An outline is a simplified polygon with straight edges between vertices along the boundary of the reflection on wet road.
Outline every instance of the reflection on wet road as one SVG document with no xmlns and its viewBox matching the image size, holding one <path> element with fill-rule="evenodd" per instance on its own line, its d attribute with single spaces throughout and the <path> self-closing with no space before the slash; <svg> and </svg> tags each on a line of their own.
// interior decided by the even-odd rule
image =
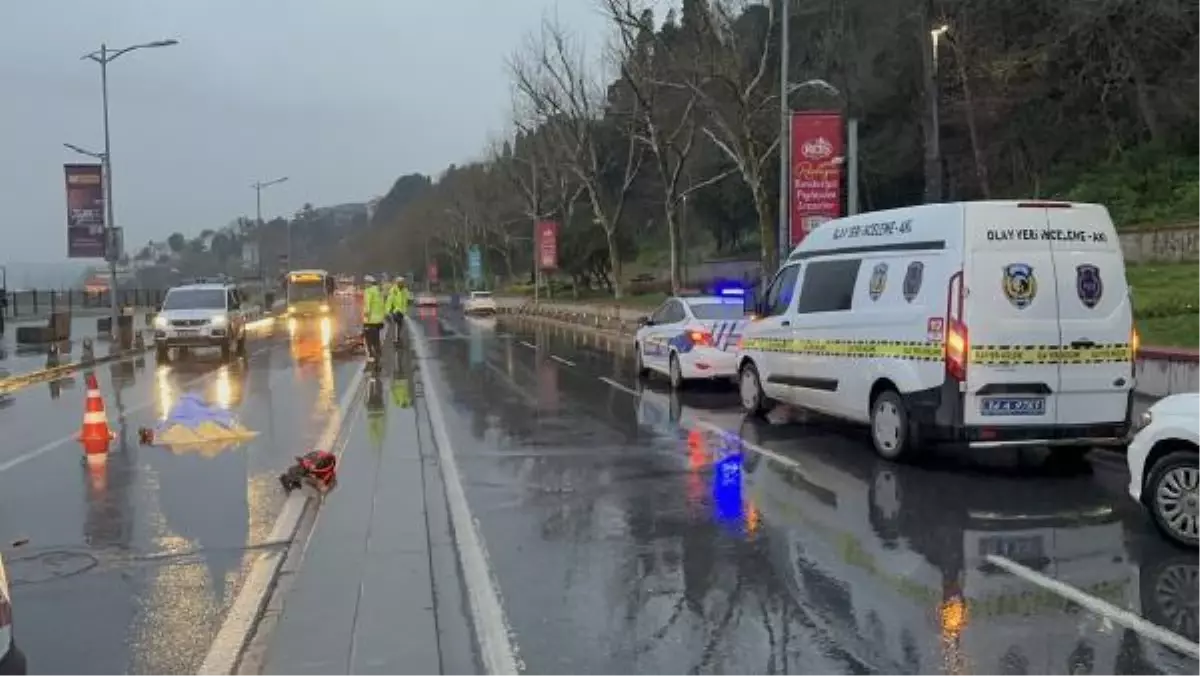
<svg viewBox="0 0 1200 676">
<path fill-rule="evenodd" d="M 327 326 L 305 325 L 290 331 L 283 323 L 258 329 L 248 342 L 248 357 L 225 366 L 217 354 L 198 351 L 160 366 L 150 357 L 96 367 L 110 423 L 117 435 L 104 465 L 85 465 L 73 436 L 79 428 L 84 406 L 83 374 L 17 391 L 0 411 L 5 442 L 0 449 L 0 538 L 13 590 L 16 640 L 28 656 L 31 671 L 45 673 L 187 673 L 196 670 L 241 583 L 252 547 L 264 544 L 284 497 L 275 476 L 298 454 L 312 447 L 359 363 L 332 357 L 326 346 L 341 329 L 341 322 L 327 320 Z M 138 445 L 137 428 L 153 426 L 184 393 L 198 393 L 210 404 L 231 410 L 257 437 L 239 445 L 186 450 Z M 26 538 L 29 543 L 10 549 L 7 543 Z"/>
<path fill-rule="evenodd" d="M 1099 457 L 1087 468 L 1061 469 L 1029 457 L 994 457 L 985 465 L 949 461 L 921 468 L 878 461 L 858 432 L 810 422 L 748 422 L 739 413 L 735 393 L 712 386 L 674 395 L 657 382 L 635 384 L 631 358 L 596 344 L 601 339 L 514 321 L 431 316 L 424 317 L 451 432 L 470 506 L 479 524 L 521 657 L 530 673 L 725 672 L 924 673 L 1196 673 L 1197 661 L 986 561 L 988 554 L 1003 557 L 1196 641 L 1197 557 L 1164 544 L 1124 493 L 1124 466 Z"/>
</svg>

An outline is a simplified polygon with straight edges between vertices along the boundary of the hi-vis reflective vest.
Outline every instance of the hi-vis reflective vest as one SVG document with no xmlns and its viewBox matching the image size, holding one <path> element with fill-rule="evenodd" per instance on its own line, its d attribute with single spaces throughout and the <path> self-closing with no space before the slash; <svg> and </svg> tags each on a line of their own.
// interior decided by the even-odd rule
<svg viewBox="0 0 1200 676">
<path fill-rule="evenodd" d="M 365 290 L 363 296 L 363 309 L 362 313 L 363 323 L 368 324 L 384 324 L 386 317 L 386 304 L 380 289 L 378 286 L 372 285 Z"/>
<path fill-rule="evenodd" d="M 397 312 L 407 314 L 409 306 L 410 293 L 406 287 L 392 286 L 387 296 L 386 303 L 386 310 L 389 314 Z"/>
</svg>

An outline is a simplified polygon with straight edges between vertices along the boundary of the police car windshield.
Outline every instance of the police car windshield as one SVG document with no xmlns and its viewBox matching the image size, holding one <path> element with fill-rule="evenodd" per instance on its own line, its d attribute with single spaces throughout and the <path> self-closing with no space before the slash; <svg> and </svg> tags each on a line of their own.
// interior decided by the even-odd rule
<svg viewBox="0 0 1200 676">
<path fill-rule="evenodd" d="M 170 291 L 164 300 L 163 309 L 168 310 L 225 309 L 226 292 L 222 289 L 178 289 Z"/>
<path fill-rule="evenodd" d="M 740 319 L 744 317 L 744 308 L 741 299 L 735 301 L 715 300 L 691 301 L 689 305 L 698 320 L 729 320 Z"/>
</svg>

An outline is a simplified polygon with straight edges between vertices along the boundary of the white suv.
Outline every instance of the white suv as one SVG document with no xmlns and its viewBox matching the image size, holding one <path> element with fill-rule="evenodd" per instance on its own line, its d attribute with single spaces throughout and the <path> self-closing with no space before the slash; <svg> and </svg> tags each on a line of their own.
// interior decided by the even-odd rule
<svg viewBox="0 0 1200 676">
<path fill-rule="evenodd" d="M 156 352 L 158 360 L 164 362 L 168 359 L 170 348 L 220 347 L 223 358 L 227 362 L 235 350 L 240 354 L 245 354 L 245 317 L 242 307 L 243 301 L 238 290 L 230 284 L 187 284 L 173 288 L 168 292 L 154 322 Z"/>
<path fill-rule="evenodd" d="M 1177 544 L 1190 548 L 1197 547 L 1200 536 L 1200 496 L 1200 470 L 1198 466 L 1200 435 L 1197 412 L 1200 407 L 1200 393 L 1186 393 L 1169 396 L 1153 404 L 1137 423 L 1138 431 L 1128 446 L 1127 461 L 1130 474 L 1129 495 L 1147 509 L 1161 532 Z"/>
</svg>

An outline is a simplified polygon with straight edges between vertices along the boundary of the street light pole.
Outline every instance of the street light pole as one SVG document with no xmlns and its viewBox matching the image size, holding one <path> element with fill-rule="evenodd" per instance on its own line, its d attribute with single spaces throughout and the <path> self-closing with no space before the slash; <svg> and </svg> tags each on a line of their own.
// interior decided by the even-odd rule
<svg viewBox="0 0 1200 676">
<path fill-rule="evenodd" d="M 926 202 L 938 202 L 942 200 L 943 183 L 942 158 L 940 148 L 940 120 L 938 78 L 938 49 L 941 36 L 949 30 L 949 25 L 942 25 L 930 30 L 930 69 L 926 87 L 926 95 L 929 107 L 929 122 L 931 129 L 926 156 L 927 165 L 926 170 L 931 177 L 927 179 Z"/>
<path fill-rule="evenodd" d="M 790 133 L 789 77 L 788 58 L 790 50 L 790 0 L 781 0 L 781 9 L 780 85 L 780 123 L 778 147 L 779 159 L 779 232 L 777 265 L 781 265 L 788 253 L 790 244 L 791 188 L 789 180 L 790 152 Z"/>
<path fill-rule="evenodd" d="M 261 194 L 263 189 L 275 185 L 282 183 L 288 180 L 288 176 L 284 176 L 268 181 L 257 181 L 250 186 L 256 192 L 256 222 L 260 233 L 262 232 L 263 222 L 261 204 Z M 291 222 L 288 220 L 287 229 L 287 247 L 288 263 L 289 269 L 291 264 Z M 262 265 L 262 252 L 260 247 L 259 254 L 260 272 Z"/>
<path fill-rule="evenodd" d="M 100 65 L 102 95 L 104 150 L 100 154 L 106 217 L 105 256 L 109 264 L 111 324 L 109 334 L 116 337 L 119 313 L 116 265 L 121 255 L 117 250 L 117 244 L 114 203 L 112 193 L 111 151 L 107 78 L 107 68 L 108 64 L 125 53 L 139 49 L 165 47 L 178 44 L 178 40 L 168 39 L 111 50 L 103 42 L 97 51 L 84 55 L 81 60 L 86 59 L 94 61 Z"/>
</svg>

